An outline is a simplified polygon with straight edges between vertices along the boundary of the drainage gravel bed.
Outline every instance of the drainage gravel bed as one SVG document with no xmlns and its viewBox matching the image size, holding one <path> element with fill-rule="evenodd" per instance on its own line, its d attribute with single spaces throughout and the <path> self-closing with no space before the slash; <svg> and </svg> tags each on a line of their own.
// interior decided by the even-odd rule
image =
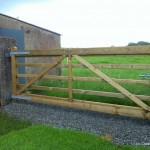
<svg viewBox="0 0 150 150">
<path fill-rule="evenodd" d="M 93 134 L 105 136 L 106 135 L 112 136 L 113 142 L 117 143 L 118 144 L 141 145 L 150 145 L 150 121 L 146 120 L 132 118 L 126 117 L 117 116 L 94 112 L 71 109 L 54 106 L 43 105 L 39 104 L 27 103 L 20 103 L 14 102 L 4 107 L 3 110 L 9 114 L 9 115 L 14 116 L 19 119 L 23 119 L 31 121 L 34 124 L 44 124 L 51 125 L 55 127 L 63 128 L 67 128 L 75 130 L 80 131 L 88 132 Z"/>
</svg>

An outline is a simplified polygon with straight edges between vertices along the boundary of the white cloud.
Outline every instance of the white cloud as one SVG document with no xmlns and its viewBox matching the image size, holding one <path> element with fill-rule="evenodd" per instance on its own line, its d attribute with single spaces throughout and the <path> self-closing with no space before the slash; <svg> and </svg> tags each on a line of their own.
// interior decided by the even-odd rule
<svg viewBox="0 0 150 150">
<path fill-rule="evenodd" d="M 108 46 L 115 45 L 119 46 L 121 45 L 125 45 L 129 42 L 143 40 L 150 41 L 150 16 L 149 18 L 150 10 L 150 0 L 60 0 L 55 0 L 51 1 L 47 0 L 39 3 L 30 3 L 19 5 L 6 13 L 15 17 L 19 16 L 20 19 L 24 20 L 37 25 L 62 33 L 62 46 L 67 47 L 87 47 Z"/>
</svg>

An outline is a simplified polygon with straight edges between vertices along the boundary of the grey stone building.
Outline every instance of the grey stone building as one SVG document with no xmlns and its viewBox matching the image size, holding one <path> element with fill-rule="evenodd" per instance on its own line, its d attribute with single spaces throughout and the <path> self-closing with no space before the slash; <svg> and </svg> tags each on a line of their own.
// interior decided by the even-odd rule
<svg viewBox="0 0 150 150">
<path fill-rule="evenodd" d="M 0 14 L 0 36 L 3 37 L 8 37 L 16 39 L 18 46 L 18 50 L 22 51 L 23 50 L 45 50 L 53 48 L 59 48 L 61 47 L 60 42 L 61 35 L 58 33 L 42 28 L 37 26 L 18 19 L 2 14 Z M 40 57 L 42 58 L 29 58 L 25 60 L 20 60 L 23 61 L 30 62 L 47 63 L 51 63 L 55 61 L 55 58 L 49 57 L 44 58 Z M 35 68 L 26 68 L 26 72 L 29 73 L 34 73 L 39 72 L 39 69 Z M 51 74 L 58 74 L 60 71 L 61 70 L 57 68 L 52 71 Z"/>
</svg>

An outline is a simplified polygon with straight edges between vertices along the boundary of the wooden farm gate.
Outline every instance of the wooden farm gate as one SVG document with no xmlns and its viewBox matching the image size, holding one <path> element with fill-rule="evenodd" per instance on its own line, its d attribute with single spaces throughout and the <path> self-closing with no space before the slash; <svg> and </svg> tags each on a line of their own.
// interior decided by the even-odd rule
<svg viewBox="0 0 150 150">
<path fill-rule="evenodd" d="M 150 100 L 150 96 L 142 95 L 135 95 L 119 84 L 123 82 L 129 83 L 127 82 L 134 83 L 141 83 L 146 85 L 150 85 L 150 82 L 147 80 L 135 80 L 125 79 L 127 80 L 115 79 L 110 77 L 101 71 L 101 69 L 97 66 L 90 63 L 82 56 L 105 55 L 150 55 L 150 47 L 140 47 L 123 47 L 101 48 L 88 48 L 66 49 L 42 50 L 36 50 L 21 52 L 17 52 L 16 49 L 12 49 L 11 53 L 12 75 L 13 94 L 12 99 L 21 99 L 28 100 L 34 102 L 49 104 L 56 105 L 73 108 L 89 110 L 107 113 L 142 118 L 146 119 L 150 119 L 150 108 L 149 104 Z M 77 100 L 73 98 L 73 93 L 92 95 L 112 97 L 121 98 L 119 99 L 128 98 L 137 105 L 135 106 L 129 106 L 96 102 L 81 100 Z M 73 82 L 78 81 L 89 81 L 98 82 L 102 80 L 106 82 L 118 91 L 118 93 L 98 91 L 87 90 L 79 89 L 73 89 Z M 57 58 L 55 62 L 51 64 L 37 63 L 18 63 L 17 60 L 18 57 L 27 57 L 31 58 L 38 57 L 52 57 L 52 56 Z M 35 83 L 39 82 L 41 79 L 56 80 L 62 81 L 60 80 L 68 81 L 68 88 L 53 87 L 41 86 Z M 66 57 L 68 61 L 66 65 L 63 66 L 68 67 L 68 76 L 64 76 L 48 75 L 48 72 L 55 67 L 61 64 L 61 63 Z M 73 76 L 72 69 L 75 65 L 76 67 L 80 66 L 88 68 L 91 71 L 97 76 L 96 78 L 86 77 L 79 77 Z M 68 92 L 68 98 L 46 96 L 38 94 L 34 94 L 28 90 L 44 90 L 54 92 L 52 91 L 64 92 Z M 27 67 L 41 67 L 44 69 L 37 74 L 20 74 L 17 72 L 17 68 L 22 66 Z M 111 65 L 111 67 L 140 68 L 144 67 L 150 69 L 150 65 L 118 65 Z M 19 78 L 24 78 L 28 79 L 26 83 L 23 84 L 19 83 Z M 72 64 L 72 58 L 75 58 L 80 64 Z M 104 65 L 106 67 L 110 68 L 110 65 Z M 101 67 L 104 67 L 102 64 Z"/>
</svg>

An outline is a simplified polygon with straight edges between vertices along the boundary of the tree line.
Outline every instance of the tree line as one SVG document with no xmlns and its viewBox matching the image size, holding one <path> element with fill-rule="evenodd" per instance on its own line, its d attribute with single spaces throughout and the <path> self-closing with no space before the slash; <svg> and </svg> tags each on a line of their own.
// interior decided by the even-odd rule
<svg viewBox="0 0 150 150">
<path fill-rule="evenodd" d="M 134 42 L 132 42 L 128 43 L 128 46 L 139 46 L 150 45 L 150 43 L 145 41 L 140 41 L 136 43 Z"/>
</svg>

